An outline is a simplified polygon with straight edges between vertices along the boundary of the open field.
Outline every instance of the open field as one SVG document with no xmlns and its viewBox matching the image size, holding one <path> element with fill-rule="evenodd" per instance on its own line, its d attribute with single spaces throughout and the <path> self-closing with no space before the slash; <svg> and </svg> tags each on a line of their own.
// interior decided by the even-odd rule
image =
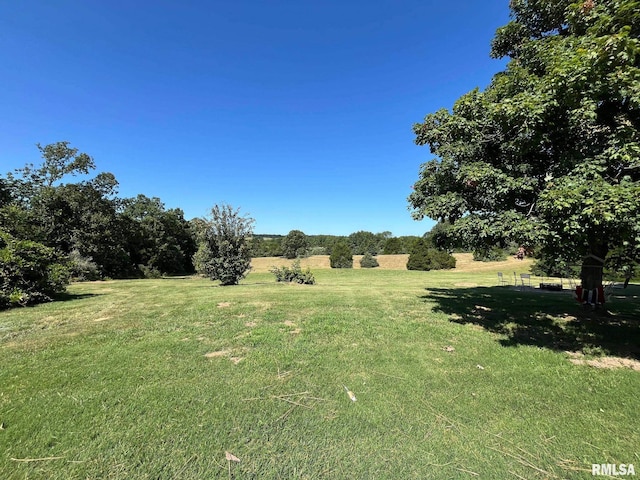
<svg viewBox="0 0 640 480">
<path fill-rule="evenodd" d="M 500 271 L 509 272 L 518 271 L 518 273 L 524 273 L 529 271 L 532 260 L 528 259 L 521 261 L 512 258 L 499 262 L 474 262 L 470 253 L 454 254 L 457 260 L 456 271 L 473 272 L 485 271 L 486 272 L 493 272 Z M 398 255 L 380 255 L 376 257 L 380 265 L 375 269 L 384 270 L 406 270 L 406 266 L 409 254 L 400 254 Z M 252 271 L 257 272 L 268 272 L 272 266 L 289 265 L 294 261 L 285 259 L 281 257 L 259 257 L 252 259 Z M 312 269 L 330 269 L 329 255 L 320 255 L 300 259 L 300 263 L 302 268 L 310 267 Z M 360 269 L 360 261 L 363 255 L 353 255 L 354 262 L 353 269 Z"/>
<path fill-rule="evenodd" d="M 352 479 L 463 478 L 591 478 L 591 463 L 640 464 L 639 347 L 640 285 L 618 291 L 606 314 L 583 311 L 568 293 L 538 292 L 497 286 L 496 270 L 514 271 L 491 264 L 480 264 L 487 268 L 436 272 L 417 272 L 387 269 L 315 270 L 317 286 L 279 284 L 259 266 L 237 287 L 224 287 L 196 277 L 73 284 L 63 301 L 0 313 L 0 479 L 167 479 L 348 478 Z M 352 390 L 358 401 L 351 402 L 343 386 Z"/>
</svg>

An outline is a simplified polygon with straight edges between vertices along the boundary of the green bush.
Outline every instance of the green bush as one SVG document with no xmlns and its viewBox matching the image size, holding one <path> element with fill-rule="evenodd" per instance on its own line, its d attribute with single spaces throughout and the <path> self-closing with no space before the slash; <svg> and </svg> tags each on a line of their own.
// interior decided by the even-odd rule
<svg viewBox="0 0 640 480">
<path fill-rule="evenodd" d="M 374 268 L 379 266 L 379 264 L 377 260 L 372 254 L 368 252 L 361 258 L 360 262 L 360 266 L 363 268 Z"/>
<path fill-rule="evenodd" d="M 505 249 L 495 246 L 497 247 L 477 249 L 473 252 L 473 260 L 476 261 L 488 262 L 495 261 L 502 261 L 507 259 L 508 255 L 508 251 Z"/>
<path fill-rule="evenodd" d="M 76 281 L 93 281 L 101 279 L 100 270 L 97 264 L 89 257 L 82 256 L 78 250 L 74 248 L 69 255 L 68 259 L 71 278 Z"/>
<path fill-rule="evenodd" d="M 314 246 L 316 247 L 312 247 L 309 251 L 309 256 L 322 255 L 326 255 L 327 251 L 326 247 L 318 246 Z"/>
<path fill-rule="evenodd" d="M 202 220 L 202 226 L 199 233 L 199 247 L 193 259 L 196 270 L 199 274 L 206 275 L 212 280 L 219 280 L 222 286 L 235 285 L 246 276 L 251 267 L 251 246 L 248 240 L 252 234 L 253 219 L 245 216 L 240 215 L 239 209 L 235 209 L 229 205 L 223 204 L 212 207 L 210 218 Z"/>
<path fill-rule="evenodd" d="M 452 255 L 445 251 L 432 248 L 426 240 L 421 238 L 417 240 L 414 244 L 407 263 L 407 270 L 419 270 L 423 271 L 447 269 L 455 268 L 456 260 Z"/>
<path fill-rule="evenodd" d="M 332 250 L 330 257 L 330 264 L 331 268 L 353 268 L 353 258 L 351 250 L 347 243 L 343 239 L 335 244 Z"/>
<path fill-rule="evenodd" d="M 139 264 L 138 267 L 144 278 L 149 279 L 157 279 L 162 277 L 162 273 L 156 268 L 152 266 Z"/>
<path fill-rule="evenodd" d="M 280 267 L 272 267 L 269 271 L 275 275 L 277 282 L 287 282 L 312 285 L 315 284 L 315 279 L 313 274 L 309 268 L 302 270 L 299 261 L 294 261 L 291 267 L 284 266 Z"/>
<path fill-rule="evenodd" d="M 6 308 L 14 306 L 24 306 L 43 302 L 52 301 L 54 295 L 64 292 L 69 282 L 70 273 L 57 251 L 36 242 L 15 239 L 8 234 L 0 232 L 0 308 Z"/>
</svg>

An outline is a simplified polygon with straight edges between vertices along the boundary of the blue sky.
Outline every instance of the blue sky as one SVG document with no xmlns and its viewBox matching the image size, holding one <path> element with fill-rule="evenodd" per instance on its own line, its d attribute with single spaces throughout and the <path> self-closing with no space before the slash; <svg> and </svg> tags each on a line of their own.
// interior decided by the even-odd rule
<svg viewBox="0 0 640 480">
<path fill-rule="evenodd" d="M 409 1 L 295 0 L 254 1 L 156 0 L 20 0 L 0 4 L 0 87 L 0 173 L 40 161 L 36 145 L 65 140 L 94 158 L 98 171 L 112 172 L 120 182 L 119 195 L 125 197 L 141 194 L 160 197 L 167 208 L 182 207 L 187 218 L 204 216 L 215 203 L 229 203 L 255 219 L 255 233 L 285 234 L 295 228 L 310 234 L 346 235 L 359 230 L 390 231 L 395 235 L 421 235 L 433 226 L 433 221 L 412 221 L 406 200 L 421 164 L 431 158 L 428 148 L 415 146 L 412 125 L 439 108 L 450 108 L 459 96 L 476 87 L 484 88 L 505 62 L 489 59 L 490 41 L 498 27 L 508 22 L 508 0 Z"/>
</svg>

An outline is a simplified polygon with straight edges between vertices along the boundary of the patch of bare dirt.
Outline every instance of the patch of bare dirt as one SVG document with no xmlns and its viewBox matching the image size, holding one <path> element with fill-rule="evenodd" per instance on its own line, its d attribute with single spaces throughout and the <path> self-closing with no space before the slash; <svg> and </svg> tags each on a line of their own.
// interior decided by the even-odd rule
<svg viewBox="0 0 640 480">
<path fill-rule="evenodd" d="M 229 302 L 221 302 L 217 304 L 218 309 L 219 308 L 225 308 L 230 306 L 232 304 Z"/>
</svg>

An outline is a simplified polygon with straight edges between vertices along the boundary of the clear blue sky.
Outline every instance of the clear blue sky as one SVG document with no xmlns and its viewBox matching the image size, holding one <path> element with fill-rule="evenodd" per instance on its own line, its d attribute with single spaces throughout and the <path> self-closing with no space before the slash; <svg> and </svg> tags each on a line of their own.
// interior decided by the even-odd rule
<svg viewBox="0 0 640 480">
<path fill-rule="evenodd" d="M 395 235 L 420 235 L 434 226 L 432 221 L 415 222 L 409 214 L 407 199 L 421 164 L 431 158 L 428 148 L 415 146 L 412 125 L 439 108 L 450 108 L 459 96 L 476 87 L 485 88 L 504 62 L 489 59 L 490 41 L 498 27 L 508 22 L 508 0 L 409 1 L 297 0 L 153 0 L 12 0 L 0 4 L 0 106 L 0 173 L 40 160 L 35 145 L 65 140 L 94 158 L 98 171 L 112 172 L 120 182 L 119 196 L 128 197 L 140 193 L 161 198 L 167 208 L 182 207 L 187 218 L 205 216 L 213 204 L 227 202 L 256 219 L 255 232 L 284 234 L 295 228 L 310 234 L 346 235 L 359 230 L 390 231 Z"/>
</svg>

